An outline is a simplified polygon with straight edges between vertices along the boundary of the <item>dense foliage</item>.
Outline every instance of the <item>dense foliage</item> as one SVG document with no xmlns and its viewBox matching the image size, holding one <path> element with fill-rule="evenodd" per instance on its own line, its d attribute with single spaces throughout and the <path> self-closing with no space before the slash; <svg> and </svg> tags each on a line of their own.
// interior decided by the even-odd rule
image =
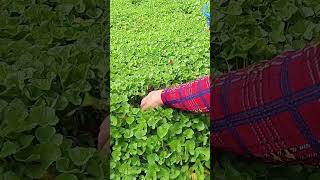
<svg viewBox="0 0 320 180">
<path fill-rule="evenodd" d="M 104 179 L 106 172 L 104 157 L 96 150 L 96 139 L 98 127 L 102 120 L 106 109 L 100 104 L 106 104 L 106 81 L 107 65 L 104 39 L 106 31 L 103 27 L 105 22 L 104 5 L 102 1 L 92 0 L 8 0 L 0 2 L 0 136 L 0 179 L 6 180 L 50 179 L 65 180 L 88 179 Z"/>
<path fill-rule="evenodd" d="M 299 165 L 277 164 L 267 164 L 259 160 L 255 160 L 237 156 L 223 152 L 215 152 L 214 156 L 216 157 L 215 159 L 214 179 L 217 180 L 318 180 L 320 177 L 320 169 L 316 167 L 304 166 Z"/>
<path fill-rule="evenodd" d="M 186 82 L 209 73 L 209 33 L 206 27 L 205 17 L 201 13 L 201 8 L 206 1 L 200 0 L 185 1 L 151 0 L 111 0 L 111 51 L 110 68 L 111 90 L 111 146 L 112 150 L 111 167 L 112 171 L 111 179 L 189 179 L 193 177 L 200 179 L 208 179 L 210 163 L 209 136 L 209 118 L 207 117 L 165 108 L 160 108 L 154 111 L 141 112 L 139 105 L 141 99 L 150 91 Z"/>
<path fill-rule="evenodd" d="M 223 0 L 221 1 L 213 0 L 214 14 L 212 21 L 213 21 L 213 50 L 219 70 L 224 70 L 237 69 L 248 65 L 263 59 L 269 59 L 285 50 L 292 49 L 302 48 L 309 42 L 313 40 L 320 40 L 320 4 L 318 0 L 270 0 L 266 1 L 262 0 Z"/>
<path fill-rule="evenodd" d="M 224 72 L 241 68 L 264 59 L 270 59 L 285 50 L 302 48 L 308 42 L 320 40 L 320 4 L 318 0 L 271 0 L 267 1 L 261 0 L 212 0 L 214 10 L 212 34 L 213 51 L 215 56 L 216 65 L 214 70 Z M 280 179 L 310 179 L 314 180 L 320 178 L 320 171 L 316 169 L 298 165 L 294 166 L 289 166 L 284 164 L 276 165 L 265 164 L 256 160 L 245 159 L 233 156 L 229 154 L 220 153 L 216 154 L 214 175 L 217 180 L 228 179 L 234 179 L 238 180 L 247 179 Z"/>
</svg>

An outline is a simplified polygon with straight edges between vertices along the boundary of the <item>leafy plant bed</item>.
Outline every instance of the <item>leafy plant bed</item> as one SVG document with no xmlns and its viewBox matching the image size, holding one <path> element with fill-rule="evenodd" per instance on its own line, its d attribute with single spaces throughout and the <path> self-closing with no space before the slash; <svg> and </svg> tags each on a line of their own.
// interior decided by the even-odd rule
<svg viewBox="0 0 320 180">
<path fill-rule="evenodd" d="M 318 0 L 274 0 L 270 1 L 256 0 L 225 0 L 221 1 L 213 0 L 211 2 L 214 8 L 213 25 L 213 52 L 215 56 L 215 64 L 213 72 L 225 72 L 242 68 L 265 59 L 269 59 L 288 49 L 296 49 L 301 48 L 309 42 L 320 40 L 320 5 Z M 312 168 L 298 165 L 292 166 L 282 164 L 275 166 L 270 165 L 254 160 L 250 160 L 224 153 L 219 153 L 216 157 L 216 162 L 223 162 L 217 166 L 214 172 L 216 179 L 309 179 L 319 179 L 319 170 Z"/>
<path fill-rule="evenodd" d="M 148 1 L 113 0 L 111 4 L 111 53 L 110 66 L 111 92 L 110 141 L 112 154 L 111 161 L 111 179 L 191 179 L 195 177 L 199 179 L 209 179 L 210 164 L 209 135 L 209 120 L 207 116 L 196 115 L 163 107 L 158 109 L 144 112 L 140 110 L 141 99 L 146 96 L 148 92 L 183 83 L 197 78 L 201 76 L 209 74 L 209 34 L 206 28 L 205 18 L 202 14 L 202 6 L 206 1 L 172 1 L 164 0 Z"/>
<path fill-rule="evenodd" d="M 51 179 L 62 180 L 88 180 L 105 179 L 107 175 L 106 156 L 101 154 L 96 147 L 97 132 L 106 112 L 106 106 L 107 102 L 106 81 L 107 66 L 105 49 L 106 33 L 105 25 L 106 21 L 104 10 L 105 6 L 102 1 L 63 0 L 55 1 L 50 0 L 32 1 L 9 0 L 1 2 L 0 11 L 0 143 L 0 179 L 7 180 Z"/>
<path fill-rule="evenodd" d="M 229 153 L 219 151 L 214 153 L 216 160 L 214 166 L 214 179 L 221 180 L 227 179 L 234 180 L 232 179 L 238 180 L 251 179 L 262 180 L 269 179 L 284 180 L 288 179 L 297 180 L 314 180 L 319 179 L 320 175 L 320 170 L 316 167 L 295 165 L 281 164 L 277 164 L 265 163 L 260 160 L 251 158 L 239 157 Z"/>
<path fill-rule="evenodd" d="M 216 68 L 221 71 L 225 72 L 227 71 L 241 68 L 264 59 L 269 59 L 288 49 L 296 49 L 304 47 L 308 42 L 320 40 L 320 5 L 318 1 L 314 0 L 274 0 L 270 1 L 256 0 L 242 0 L 238 1 L 234 0 L 227 0 L 219 1 L 212 1 L 214 9 L 213 24 L 213 52 L 216 58 Z"/>
</svg>

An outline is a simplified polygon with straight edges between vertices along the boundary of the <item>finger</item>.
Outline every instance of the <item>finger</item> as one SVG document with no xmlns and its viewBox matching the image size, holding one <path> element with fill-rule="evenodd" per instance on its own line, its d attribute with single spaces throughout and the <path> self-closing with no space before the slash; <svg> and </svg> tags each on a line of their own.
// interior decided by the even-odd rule
<svg viewBox="0 0 320 180">
<path fill-rule="evenodd" d="M 155 110 L 154 109 L 156 106 L 157 108 L 157 105 L 153 103 L 146 103 L 142 108 L 143 111 L 145 111 L 149 109 Z"/>
<path fill-rule="evenodd" d="M 151 106 L 153 110 L 154 109 L 157 108 L 159 105 L 157 103 L 153 103 Z"/>
<path fill-rule="evenodd" d="M 147 105 L 149 104 L 145 104 L 144 106 L 143 104 L 142 111 L 146 111 L 149 106 Z"/>
<path fill-rule="evenodd" d="M 146 101 L 145 98 L 143 98 L 140 105 L 141 107 L 145 105 Z"/>
<path fill-rule="evenodd" d="M 147 102 L 143 107 L 144 111 L 145 111 L 151 108 L 152 110 L 154 107 L 154 103 L 151 103 Z"/>
<path fill-rule="evenodd" d="M 149 95 L 147 95 L 147 96 L 143 98 L 140 105 L 142 106 L 146 103 L 148 98 L 149 98 Z"/>
</svg>

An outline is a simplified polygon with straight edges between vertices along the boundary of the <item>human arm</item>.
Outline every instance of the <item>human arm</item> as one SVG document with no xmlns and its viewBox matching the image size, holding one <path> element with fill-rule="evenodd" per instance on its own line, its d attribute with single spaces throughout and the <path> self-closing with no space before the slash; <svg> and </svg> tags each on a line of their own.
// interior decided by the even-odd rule
<svg viewBox="0 0 320 180">
<path fill-rule="evenodd" d="M 320 130 L 319 126 L 320 108 L 320 45 L 316 44 L 297 51 L 288 51 L 281 54 L 270 60 L 262 61 L 246 68 L 224 74 L 213 78 L 212 83 L 214 85 L 211 89 L 211 103 L 213 107 L 207 106 L 202 106 L 204 111 L 210 111 L 210 117 L 211 123 L 210 130 L 211 148 L 226 151 L 230 151 L 237 154 L 246 155 L 262 158 L 267 161 L 280 161 L 290 163 L 299 163 L 315 165 L 320 165 Z M 197 112 L 201 103 L 195 104 L 190 98 L 187 102 L 183 103 L 182 99 L 187 99 L 192 94 L 198 94 L 195 89 L 200 81 L 195 81 L 190 85 L 181 85 L 175 88 L 170 88 L 166 91 L 162 91 L 163 104 L 169 107 Z M 210 98 L 210 94 L 207 94 L 208 103 Z M 181 90 L 186 92 L 178 94 Z"/>
<path fill-rule="evenodd" d="M 297 51 L 287 51 L 270 60 L 260 62 L 243 69 L 231 72 L 214 78 L 213 84 L 215 85 L 212 91 L 213 96 L 212 101 L 214 108 L 210 113 L 211 121 L 211 137 L 213 149 L 219 149 L 225 151 L 230 151 L 237 154 L 246 155 L 262 158 L 268 161 L 280 161 L 289 163 L 320 164 L 320 130 L 319 126 L 320 108 L 320 61 L 320 45 L 312 45 Z"/>
<path fill-rule="evenodd" d="M 177 109 L 194 112 L 201 112 L 208 113 L 210 110 L 210 76 L 205 76 L 193 81 L 175 86 L 166 88 L 162 90 L 153 91 L 148 94 L 141 102 L 141 106 L 144 111 L 148 108 L 153 108 L 164 105 L 164 106 Z"/>
</svg>

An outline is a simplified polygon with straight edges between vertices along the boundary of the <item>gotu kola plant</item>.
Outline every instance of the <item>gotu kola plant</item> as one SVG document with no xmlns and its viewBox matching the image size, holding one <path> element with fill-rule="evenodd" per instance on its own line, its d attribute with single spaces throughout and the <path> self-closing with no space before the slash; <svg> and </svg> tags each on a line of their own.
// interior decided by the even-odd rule
<svg viewBox="0 0 320 180">
<path fill-rule="evenodd" d="M 148 1 L 111 1 L 111 48 L 110 65 L 111 95 L 110 108 L 111 114 L 110 118 L 111 170 L 111 179 L 190 179 L 195 176 L 199 179 L 208 179 L 210 170 L 209 129 L 209 120 L 207 116 L 197 115 L 166 108 L 161 108 L 144 112 L 140 110 L 140 101 L 150 91 L 186 82 L 209 73 L 209 34 L 206 28 L 206 22 L 201 10 L 206 1 L 168 1 L 164 0 Z"/>
<path fill-rule="evenodd" d="M 85 127 L 93 127 L 102 122 L 106 109 L 92 102 L 106 103 L 106 79 L 107 69 L 106 54 L 104 46 L 106 40 L 100 37 L 106 37 L 106 31 L 103 27 L 106 22 L 106 16 L 104 11 L 105 3 L 98 1 L 67 0 L 51 1 L 22 1 L 11 0 L 2 2 L 0 8 L 0 134 L 0 179 L 56 179 L 60 180 L 67 179 L 104 179 L 106 175 L 105 158 L 99 154 L 96 145 L 97 128 L 93 130 Z M 99 107 L 98 111 L 93 109 L 93 107 Z M 87 101 L 91 99 L 96 99 L 96 101 Z"/>
</svg>

